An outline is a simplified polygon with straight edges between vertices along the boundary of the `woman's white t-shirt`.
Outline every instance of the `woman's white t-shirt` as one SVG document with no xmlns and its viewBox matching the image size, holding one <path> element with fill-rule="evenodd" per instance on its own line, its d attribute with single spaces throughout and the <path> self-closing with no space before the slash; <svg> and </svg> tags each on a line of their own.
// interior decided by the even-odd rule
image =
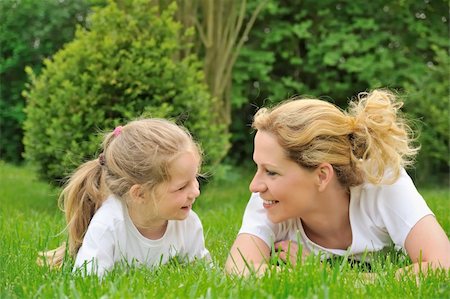
<svg viewBox="0 0 450 299">
<path fill-rule="evenodd" d="M 85 234 L 82 245 L 77 254 L 74 269 L 86 266 L 87 273 L 95 273 L 100 276 L 107 270 L 111 269 L 115 263 L 122 261 L 130 264 L 135 263 L 150 266 L 157 266 L 165 263 L 177 256 L 191 261 L 197 258 L 205 258 L 210 259 L 210 255 L 205 246 L 202 224 L 197 216 L 192 210 L 186 220 L 169 220 L 166 231 L 160 239 L 152 240 L 142 236 L 130 219 L 126 205 L 120 199 L 110 195 L 94 215 Z"/>
<path fill-rule="evenodd" d="M 422 197 L 418 192 L 411 179 L 403 168 L 399 178 L 393 185 L 374 185 L 367 183 L 350 189 L 350 201 L 349 214 L 352 233 L 352 245 L 346 250 L 325 248 L 311 241 L 305 233 L 300 218 L 292 219 L 276 224 L 271 222 L 268 218 L 260 197 L 258 193 L 254 193 L 251 197 L 245 211 L 241 228 L 239 234 L 246 233 L 259 237 L 270 247 L 276 242 L 283 240 L 290 240 L 301 243 L 308 251 L 315 253 L 322 252 L 324 258 L 333 255 L 349 255 L 356 259 L 360 258 L 367 252 L 376 252 L 393 244 L 398 248 L 403 248 L 407 235 L 415 224 L 426 215 L 433 214 Z"/>
</svg>

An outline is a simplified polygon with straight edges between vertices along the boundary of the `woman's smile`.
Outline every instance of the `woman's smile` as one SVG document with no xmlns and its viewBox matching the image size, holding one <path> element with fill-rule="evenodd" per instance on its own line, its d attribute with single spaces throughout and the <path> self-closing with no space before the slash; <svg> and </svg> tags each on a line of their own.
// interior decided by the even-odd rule
<svg viewBox="0 0 450 299">
<path fill-rule="evenodd" d="M 273 207 L 274 206 L 279 203 L 279 201 L 273 200 L 264 200 L 263 198 L 263 205 L 265 209 L 269 209 Z"/>
</svg>

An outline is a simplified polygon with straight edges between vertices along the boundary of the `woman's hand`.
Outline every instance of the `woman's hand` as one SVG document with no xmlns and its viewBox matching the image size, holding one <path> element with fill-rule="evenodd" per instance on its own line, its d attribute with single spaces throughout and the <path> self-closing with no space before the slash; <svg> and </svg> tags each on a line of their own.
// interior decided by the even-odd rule
<svg viewBox="0 0 450 299">
<path fill-rule="evenodd" d="M 273 245 L 275 246 L 275 250 L 280 259 L 287 263 L 289 263 L 293 266 L 295 266 L 297 262 L 298 258 L 299 251 L 299 247 L 297 243 L 293 241 L 289 240 L 284 240 L 282 241 L 277 242 Z M 299 252 L 303 255 L 301 257 L 302 259 L 309 255 L 310 252 L 306 249 L 305 248 L 301 248 L 301 252 Z"/>
</svg>

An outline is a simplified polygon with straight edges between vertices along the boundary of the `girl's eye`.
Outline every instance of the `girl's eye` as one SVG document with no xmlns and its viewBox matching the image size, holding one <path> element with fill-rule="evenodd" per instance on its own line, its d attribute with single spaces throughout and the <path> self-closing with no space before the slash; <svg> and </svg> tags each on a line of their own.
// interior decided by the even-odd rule
<svg viewBox="0 0 450 299">
<path fill-rule="evenodd" d="M 182 187 L 177 190 L 180 191 L 186 188 L 187 185 L 186 185 L 182 186 Z"/>
</svg>

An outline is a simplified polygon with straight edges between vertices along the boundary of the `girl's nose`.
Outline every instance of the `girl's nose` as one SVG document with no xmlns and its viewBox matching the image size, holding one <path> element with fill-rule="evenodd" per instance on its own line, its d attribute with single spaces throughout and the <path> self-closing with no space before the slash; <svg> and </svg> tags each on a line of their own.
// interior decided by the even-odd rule
<svg viewBox="0 0 450 299">
<path fill-rule="evenodd" d="M 193 198 L 195 198 L 199 196 L 200 194 L 199 184 L 197 180 L 196 179 L 194 183 L 193 181 L 193 185 L 192 187 L 190 196 Z"/>
</svg>

